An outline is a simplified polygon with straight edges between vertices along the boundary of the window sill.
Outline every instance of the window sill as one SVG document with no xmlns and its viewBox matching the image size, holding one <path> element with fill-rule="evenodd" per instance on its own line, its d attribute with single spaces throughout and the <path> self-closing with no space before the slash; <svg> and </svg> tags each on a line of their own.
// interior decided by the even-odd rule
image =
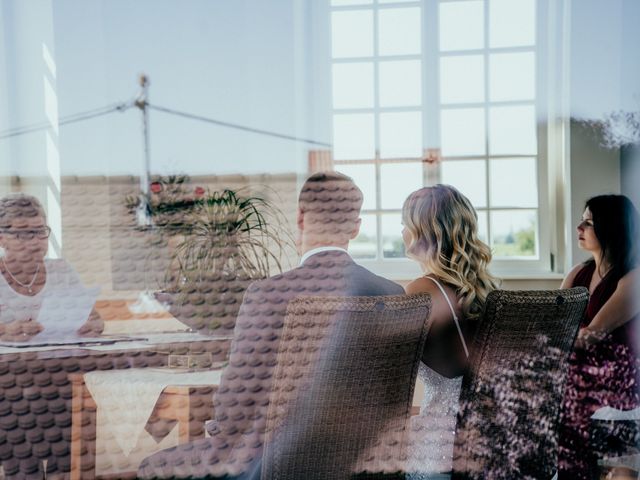
<svg viewBox="0 0 640 480">
<path fill-rule="evenodd" d="M 356 259 L 357 263 L 378 275 L 397 282 L 406 283 L 422 275 L 422 272 L 417 263 L 406 259 L 390 259 L 386 261 L 364 260 Z M 499 279 L 509 281 L 561 281 L 565 275 L 561 273 L 535 270 L 531 269 L 530 271 L 518 269 L 497 268 L 490 272 Z"/>
</svg>

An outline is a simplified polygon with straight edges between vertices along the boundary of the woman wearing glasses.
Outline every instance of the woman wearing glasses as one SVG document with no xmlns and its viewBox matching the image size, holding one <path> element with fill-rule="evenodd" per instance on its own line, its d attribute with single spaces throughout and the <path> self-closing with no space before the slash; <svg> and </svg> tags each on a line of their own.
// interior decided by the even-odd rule
<svg viewBox="0 0 640 480">
<path fill-rule="evenodd" d="M 51 332 L 57 335 L 80 334 L 96 335 L 102 331 L 102 322 L 94 312 L 83 325 L 64 325 L 65 321 L 62 314 L 56 316 L 54 310 L 68 311 L 67 319 L 73 317 L 75 306 L 78 312 L 87 307 L 78 305 L 90 301 L 90 296 L 74 270 L 63 260 L 45 258 L 47 252 L 50 230 L 43 207 L 35 197 L 22 193 L 13 193 L 0 199 L 0 246 L 2 253 L 0 260 L 0 338 L 6 341 L 18 341 L 27 340 L 36 335 L 44 336 Z M 41 315 L 43 305 L 50 310 Z M 54 326 L 52 319 L 60 319 Z"/>
<path fill-rule="evenodd" d="M 640 279 L 638 240 L 640 220 L 637 210 L 626 196 L 619 195 L 604 195 L 591 198 L 586 203 L 582 219 L 577 228 L 578 246 L 592 255 L 591 260 L 573 267 L 560 288 L 583 286 L 589 289 L 590 298 L 570 362 L 570 368 L 563 405 L 559 446 L 559 479 L 584 479 L 598 478 L 596 453 L 590 448 L 590 418 L 597 409 L 607 406 L 622 410 L 634 409 L 640 405 L 638 391 L 640 377 L 637 345 L 640 314 L 640 300 L 638 294 Z"/>
</svg>

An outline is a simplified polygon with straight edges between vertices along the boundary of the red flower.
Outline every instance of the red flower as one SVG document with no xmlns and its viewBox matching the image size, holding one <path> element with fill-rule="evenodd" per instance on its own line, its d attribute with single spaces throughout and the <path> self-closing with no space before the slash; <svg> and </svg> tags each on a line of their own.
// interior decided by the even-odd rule
<svg viewBox="0 0 640 480">
<path fill-rule="evenodd" d="M 161 183 L 156 181 L 157 182 L 152 182 L 150 185 L 150 189 L 152 193 L 157 194 L 161 192 L 163 188 L 162 184 Z"/>
<path fill-rule="evenodd" d="M 194 193 L 196 197 L 200 197 L 204 196 L 205 192 L 205 190 L 203 187 L 199 186 L 198 186 L 194 189 Z"/>
</svg>

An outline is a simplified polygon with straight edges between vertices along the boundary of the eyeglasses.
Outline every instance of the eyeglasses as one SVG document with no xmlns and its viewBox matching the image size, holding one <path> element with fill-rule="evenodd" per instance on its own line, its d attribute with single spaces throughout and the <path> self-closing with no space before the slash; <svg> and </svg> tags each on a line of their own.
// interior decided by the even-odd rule
<svg viewBox="0 0 640 480">
<path fill-rule="evenodd" d="M 50 237 L 51 231 L 50 227 L 47 226 L 39 228 L 33 229 L 16 230 L 6 229 L 0 230 L 1 233 L 7 235 L 11 235 L 20 240 L 31 240 L 35 238 L 40 239 L 46 239 Z"/>
</svg>

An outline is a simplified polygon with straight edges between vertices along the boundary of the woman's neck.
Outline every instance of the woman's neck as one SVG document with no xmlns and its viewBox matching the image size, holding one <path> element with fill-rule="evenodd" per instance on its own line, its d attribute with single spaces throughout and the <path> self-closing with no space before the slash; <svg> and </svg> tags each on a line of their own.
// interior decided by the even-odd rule
<svg viewBox="0 0 640 480">
<path fill-rule="evenodd" d="M 45 271 L 43 258 L 24 257 L 17 255 L 13 255 L 7 254 L 1 258 L 0 264 L 1 264 L 4 276 L 25 284 L 27 284 L 32 281 L 37 274 Z"/>
<path fill-rule="evenodd" d="M 605 276 L 609 271 L 612 267 L 609 261 L 599 252 L 598 254 L 594 254 L 593 256 L 595 264 L 595 274 L 601 278 Z"/>
</svg>

